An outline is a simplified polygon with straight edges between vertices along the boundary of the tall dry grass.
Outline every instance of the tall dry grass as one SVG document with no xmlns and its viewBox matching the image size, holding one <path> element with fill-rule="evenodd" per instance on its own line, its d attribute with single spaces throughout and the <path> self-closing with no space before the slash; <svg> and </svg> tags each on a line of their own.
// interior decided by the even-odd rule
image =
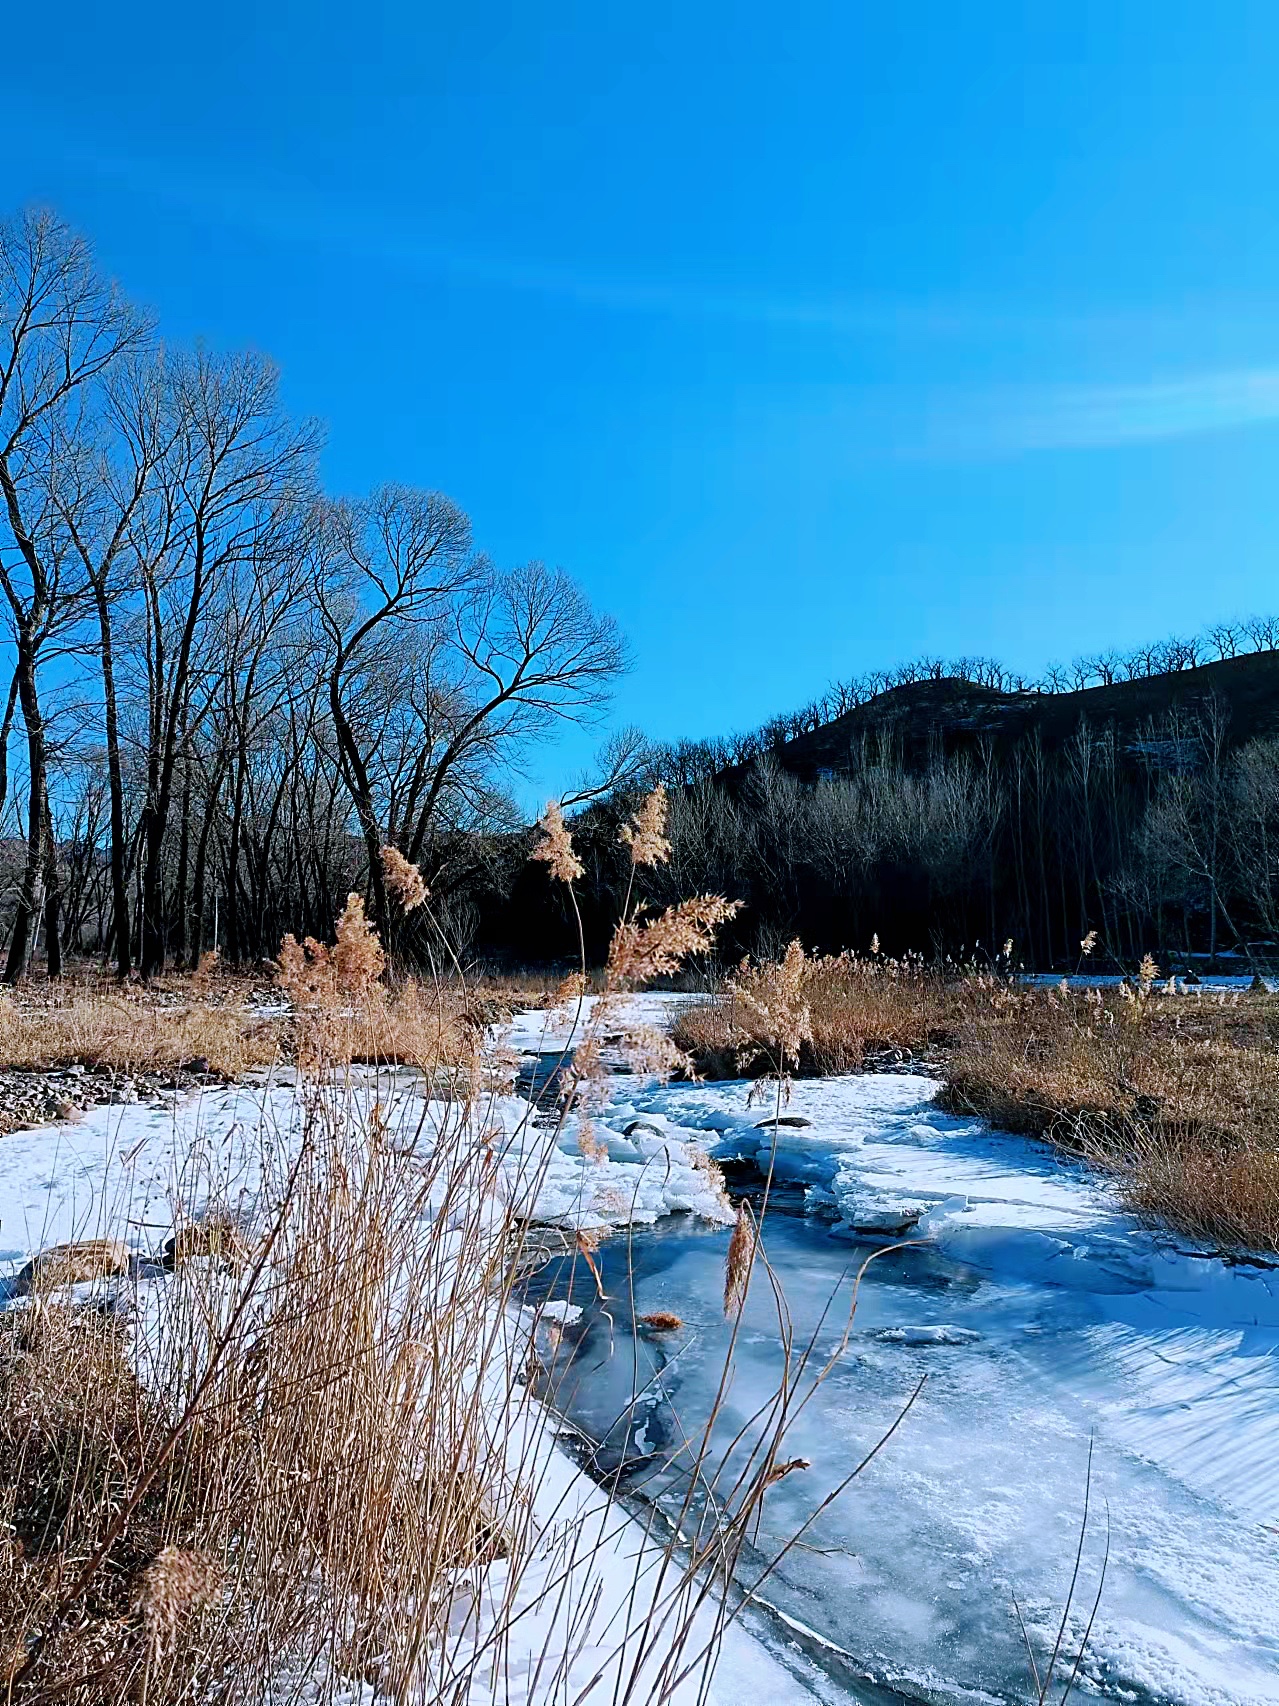
<svg viewBox="0 0 1279 1706">
<path fill-rule="evenodd" d="M 857 1071 L 872 1066 L 925 1066 L 942 1078 L 941 1104 L 953 1112 L 978 1115 L 999 1129 L 1047 1140 L 1107 1171 L 1135 1210 L 1153 1221 L 1227 1250 L 1279 1253 L 1279 998 L 1263 991 L 1232 993 L 1178 989 L 1161 981 L 1151 961 L 1124 983 L 1102 989 L 1028 986 L 1003 969 L 928 965 L 874 955 L 808 958 L 794 949 L 787 960 L 742 969 L 709 1001 L 689 1005 L 674 1025 L 674 1038 L 703 1075 L 762 1077 L 776 1072 L 778 1026 L 768 1007 L 789 989 L 806 1012 L 806 1032 L 795 1052 L 796 1070 L 807 1073 Z"/>
<path fill-rule="evenodd" d="M 1145 1217 L 1228 1251 L 1279 1251 L 1279 1000 L 1266 993 L 1174 993 L 1147 978 L 1102 990 L 984 987 L 970 991 L 946 1057 L 942 1104 L 960 1113 L 977 1113 L 997 1127 L 1046 1139 L 1108 1171 L 1132 1206 Z"/>
<path fill-rule="evenodd" d="M 801 948 L 788 974 L 785 960 L 752 967 L 747 962 L 709 1000 L 692 1002 L 676 1017 L 672 1036 L 706 1077 L 754 1076 L 774 1069 L 779 1043 L 777 1029 L 760 1005 L 772 998 L 765 992 L 780 979 L 794 984 L 794 997 L 807 1011 L 807 1029 L 793 1051 L 795 1069 L 804 1074 L 852 1073 L 876 1063 L 910 1061 L 933 1054 L 948 1040 L 959 1013 L 955 980 L 913 956 L 895 959 L 872 955 L 805 956 Z"/>
<path fill-rule="evenodd" d="M 122 1075 L 175 1069 L 198 1059 L 212 1072 L 229 1078 L 281 1058 L 280 1018 L 223 998 L 214 1000 L 195 986 L 181 993 L 140 989 L 123 992 L 103 980 L 84 979 L 38 990 L 0 993 L 0 1068 L 34 1071 L 77 1064 Z"/>
<path fill-rule="evenodd" d="M 416 1161 L 398 1150 L 374 1103 L 358 1108 L 340 1085 L 314 1086 L 300 1132 L 275 1134 L 259 1158 L 269 1210 L 228 1254 L 183 1260 L 169 1280 L 141 1279 L 108 1310 L 72 1303 L 63 1292 L 41 1287 L 26 1308 L 0 1315 L 0 1379 L 5 1393 L 0 1488 L 9 1530 L 0 1623 L 9 1701 L 87 1701 L 265 1698 L 325 1674 L 372 1685 L 384 1695 L 446 1698 L 475 1655 L 450 1653 L 449 1620 L 463 1580 L 517 1545 L 520 1504 L 506 1483 L 507 1391 L 484 1388 L 509 1348 L 510 1325 L 502 1308 L 504 1253 L 491 1225 L 493 1151 L 477 1137 Z"/>
<path fill-rule="evenodd" d="M 99 1282 L 89 1299 L 66 1290 L 67 1262 L 33 1263 L 26 1295 L 0 1315 L 0 1695 L 6 1706 L 307 1700 L 347 1698 L 353 1689 L 423 1705 L 505 1693 L 507 1662 L 536 1677 L 540 1697 L 661 1702 L 710 1675 L 726 1621 L 742 1601 L 739 1566 L 770 1486 L 804 1466 L 783 1452 L 787 1427 L 816 1378 L 813 1346 L 797 1348 L 783 1387 L 757 1418 L 744 1464 L 711 1461 L 712 1417 L 693 1453 L 696 1497 L 669 1527 L 656 1514 L 637 1528 L 610 1497 L 547 1512 L 548 1490 L 560 1481 L 547 1416 L 525 1380 L 531 1329 L 512 1305 L 513 1259 L 522 1241 L 490 1091 L 475 1070 L 477 1026 L 461 1022 L 474 991 L 385 992 L 379 946 L 359 907 L 347 908 L 334 945 L 296 944 L 282 955 L 280 979 L 293 1000 L 287 1041 L 305 1072 L 296 1121 L 255 1138 L 256 1202 L 242 1217 L 215 1206 L 245 1166 L 217 1140 L 187 1166 L 191 1214 L 170 1247 L 170 1275 L 145 1262 Z M 618 991 L 705 942 L 723 903 L 697 902 L 654 920 L 631 914 L 617 940 L 612 987 Z M 383 1106 L 388 1080 L 349 1071 L 352 1059 L 379 1059 L 386 1042 L 427 1070 L 433 1101 Z M 597 1565 L 615 1570 L 632 1572 L 604 1628 L 596 1627 Z M 744 1260 L 739 1240 L 730 1280 L 739 1311 L 758 1251 Z M 586 1091 L 600 1055 L 587 1046 L 575 1080 Z M 651 853 L 657 823 L 651 812 L 637 845 Z M 583 1679 L 581 1649 L 589 1640 L 593 1670 Z"/>
<path fill-rule="evenodd" d="M 314 1052 L 317 1016 L 323 1009 L 323 1056 L 335 1065 L 363 1062 L 428 1067 L 467 1064 L 490 1027 L 505 1021 L 516 1008 L 544 1006 L 549 998 L 546 979 L 445 976 L 425 981 L 406 976 L 392 983 L 373 981 L 357 1004 L 340 999 L 332 976 L 321 990 L 311 969 L 275 991 L 264 989 L 261 980 L 222 971 L 170 976 L 151 985 L 120 985 L 108 977 L 92 974 L 0 992 L 0 1070 L 36 1073 L 75 1067 L 117 1078 L 172 1074 L 184 1069 L 232 1081 L 250 1070 L 298 1062 L 299 1053 Z"/>
</svg>

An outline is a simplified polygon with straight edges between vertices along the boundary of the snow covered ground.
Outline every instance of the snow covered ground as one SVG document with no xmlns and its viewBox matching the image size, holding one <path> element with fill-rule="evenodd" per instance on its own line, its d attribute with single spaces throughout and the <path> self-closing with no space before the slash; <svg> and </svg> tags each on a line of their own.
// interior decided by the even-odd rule
<svg viewBox="0 0 1279 1706">
<path fill-rule="evenodd" d="M 893 1440 L 769 1581 L 766 1598 L 914 1698 L 1027 1701 L 1035 1698 L 1012 1603 L 1016 1596 L 1043 1661 L 1066 1595 L 1093 1446 L 1091 1526 L 1070 1638 L 1086 1624 L 1109 1533 L 1109 1564 L 1080 1685 L 1109 1697 L 1190 1706 L 1258 1706 L 1279 1696 L 1279 1271 L 1224 1264 L 1137 1227 L 1093 1180 L 1040 1147 L 939 1113 L 930 1080 L 890 1075 L 798 1082 L 784 1115 L 810 1124 L 769 1126 L 769 1107 L 748 1107 L 745 1084 L 620 1088 L 607 1120 L 618 1129 L 640 1116 L 679 1139 L 699 1133 L 716 1154 L 772 1165 L 780 1200 L 809 1211 L 770 1215 L 764 1239 L 801 1341 L 828 1310 L 820 1343 L 837 1341 L 859 1262 L 891 1237 L 908 1243 L 869 1267 L 850 1346 L 799 1421 L 786 1448 L 814 1464 L 770 1493 L 774 1542 L 793 1531 L 832 1483 L 880 1436 L 925 1374 L 925 1388 Z M 670 1307 L 685 1319 L 630 1442 L 651 1496 L 669 1498 L 681 1491 L 679 1440 L 708 1413 L 728 1339 L 720 1310 L 725 1235 L 672 1229 L 631 1251 L 635 1313 Z M 775 1304 L 757 1275 L 737 1351 L 737 1378 L 717 1431 L 726 1444 L 775 1382 L 781 1362 Z M 566 1385 L 577 1411 L 617 1414 L 628 1361 L 599 1320 L 581 1338 L 577 1362 L 613 1370 L 614 1389 L 601 1405 L 580 1372 Z"/>
<path fill-rule="evenodd" d="M 179 1217 L 199 1216 L 210 1194 L 248 1222 L 260 1217 L 301 1137 L 304 1095 L 290 1073 L 256 1083 L 202 1091 L 164 1103 L 96 1107 L 78 1122 L 0 1136 L 0 1306 L 20 1306 L 14 1282 L 32 1255 L 54 1244 L 99 1237 L 119 1238 L 135 1252 L 127 1284 L 106 1283 L 148 1321 L 161 1313 L 168 1277 L 157 1260 Z M 500 1666 L 476 1673 L 467 1706 L 550 1706 L 550 1702 L 609 1700 L 634 1662 L 635 1641 L 626 1634 L 641 1619 L 662 1566 L 662 1546 L 576 1468 L 556 1443 L 559 1422 L 535 1402 L 515 1404 L 508 1427 L 509 1461 L 532 1490 L 537 1543 L 518 1586 L 518 1618 L 502 1642 Z M 553 1123 L 533 1125 L 527 1101 L 495 1096 L 478 1108 L 466 1138 L 493 1141 L 501 1157 L 501 1186 L 520 1213 L 561 1226 L 652 1221 L 684 1208 L 722 1222 L 727 1214 L 705 1171 L 692 1167 L 684 1141 L 641 1134 L 613 1143 L 620 1160 L 600 1163 L 579 1154 L 573 1134 L 559 1136 Z M 695 1614 L 686 1654 L 718 1646 L 720 1675 L 711 1699 L 727 1706 L 750 1698 L 803 1706 L 828 1697 L 807 1687 L 803 1659 L 780 1662 L 739 1623 L 721 1631 L 710 1605 Z M 348 1118 L 361 1123 L 375 1103 L 393 1144 L 411 1158 L 456 1132 L 457 1110 L 425 1100 L 412 1074 L 356 1075 L 349 1093 Z M 455 1624 L 460 1649 L 489 1642 L 509 1562 L 494 1563 L 478 1600 L 460 1599 Z M 317 1677 L 280 1683 L 287 1697 L 373 1704 L 373 1693 Z M 670 1697 L 676 1706 L 701 1706 L 699 1668 Z M 513 1362 L 524 1357 L 530 1322 L 513 1318 L 507 1348 Z M 492 1370 L 498 1402 L 506 1402 L 504 1370 Z M 654 1676 L 664 1655 L 660 1648 L 643 1674 Z M 97 1282 L 77 1289 L 81 1296 L 104 1289 Z"/>
<path fill-rule="evenodd" d="M 781 1125 L 738 1084 L 660 1086 L 621 1076 L 595 1125 L 608 1159 L 580 1153 L 575 1122 L 532 1124 L 526 1101 L 497 1096 L 481 1115 L 501 1154 L 502 1187 L 522 1212 L 564 1227 L 638 1222 L 636 1238 L 607 1240 L 596 1254 L 610 1299 L 600 1308 L 589 1273 L 560 1317 L 574 1360 L 559 1395 L 570 1416 L 638 1466 L 629 1487 L 660 1504 L 683 1492 L 681 1442 L 706 1419 L 728 1344 L 721 1304 L 726 1211 L 694 1159 L 697 1148 L 773 1171 L 779 1193 L 764 1238 L 800 1340 L 815 1330 L 823 1353 L 839 1342 L 858 1265 L 890 1241 L 907 1244 L 870 1264 L 849 1345 L 794 1426 L 787 1448 L 812 1463 L 772 1489 L 754 1563 L 762 1567 L 928 1380 L 894 1438 L 770 1576 L 762 1593 L 778 1615 L 729 1628 L 713 1690 L 721 1706 L 884 1701 L 867 1675 L 901 1699 L 1026 1702 L 1034 1698 L 1012 1601 L 1017 1599 L 1042 1663 L 1067 1591 L 1092 1449 L 1092 1516 L 1068 1643 L 1073 1658 L 1110 1539 L 1105 1584 L 1080 1682 L 1085 1695 L 1171 1706 L 1258 1706 L 1279 1701 L 1279 1272 L 1207 1259 L 1135 1226 L 1095 1181 L 1039 1147 L 939 1113 L 927 1078 L 888 1075 L 797 1083 Z M 202 1091 L 169 1104 L 95 1108 L 78 1123 L 0 1137 L 0 1295 L 35 1250 L 78 1237 L 122 1236 L 136 1251 L 139 1284 L 166 1284 L 153 1262 L 179 1211 L 198 1211 L 207 1184 L 251 1215 L 264 1191 L 263 1157 L 287 1155 L 302 1127 L 298 1087 L 284 1080 Z M 534 1405 L 511 1431 L 513 1456 L 537 1467 L 536 1525 L 544 1539 L 521 1588 L 526 1610 L 498 1677 L 476 1684 L 471 1703 L 565 1700 L 599 1676 L 587 1700 L 612 1698 L 618 1636 L 637 1567 L 650 1576 L 660 1549 L 554 1443 L 557 1423 Z M 781 1363 L 775 1305 L 757 1273 L 737 1346 L 735 1380 L 715 1431 L 722 1449 L 776 1383 Z M 405 1150 L 431 1145 L 453 1114 L 425 1101 L 410 1074 L 362 1085 Z M 506 1040 L 549 1070 L 570 1032 L 539 1013 L 520 1016 Z M 662 1341 L 631 1335 L 631 1314 L 672 1309 L 686 1326 Z M 630 1018 L 661 1024 L 674 1003 L 661 996 L 635 1001 Z M 564 1658 L 553 1697 L 536 1656 L 549 1649 Z M 580 1536 L 567 1594 L 561 1590 L 567 1534 Z M 649 1383 L 642 1412 L 627 1411 L 637 1385 Z"/>
</svg>

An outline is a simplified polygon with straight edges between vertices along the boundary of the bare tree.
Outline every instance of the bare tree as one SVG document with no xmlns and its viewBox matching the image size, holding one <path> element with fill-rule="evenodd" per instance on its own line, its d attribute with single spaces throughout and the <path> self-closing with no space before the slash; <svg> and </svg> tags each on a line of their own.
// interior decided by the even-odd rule
<svg viewBox="0 0 1279 1706">
<path fill-rule="evenodd" d="M 383 834 L 373 771 L 381 726 L 376 710 L 380 684 L 395 665 L 409 631 L 427 653 L 441 642 L 454 607 L 472 586 L 479 572 L 472 556 L 469 519 L 443 495 L 390 485 L 377 490 L 364 502 L 331 507 L 323 549 L 317 561 L 316 594 L 330 650 L 326 667 L 329 706 L 339 771 L 350 796 L 364 840 L 376 915 L 384 921 L 387 909 L 379 855 Z"/>
<path fill-rule="evenodd" d="M 119 978 L 128 978 L 132 963 L 132 937 L 128 895 L 128 838 L 117 665 L 119 616 L 134 609 L 141 585 L 131 545 L 135 520 L 148 496 L 152 479 L 171 453 L 178 424 L 167 404 L 164 368 L 148 357 L 120 360 L 101 386 L 100 406 L 81 441 L 62 447 L 63 477 L 59 508 L 88 591 L 96 623 L 109 808 L 109 853 L 112 903 L 111 936 Z"/>
<path fill-rule="evenodd" d="M 163 968 L 167 951 L 163 853 L 179 759 L 214 702 L 217 683 L 205 654 L 229 577 L 240 568 L 262 573 L 293 545 L 299 511 L 314 504 L 314 462 L 320 436 L 315 426 L 292 424 L 279 407 L 277 374 L 271 365 L 254 356 L 219 357 L 199 352 L 170 362 L 164 375 L 167 452 L 156 470 L 151 492 L 130 526 L 129 538 L 142 591 L 142 650 L 147 688 L 145 739 L 146 791 L 139 822 L 142 974 L 147 978 Z"/>
<path fill-rule="evenodd" d="M 416 864 L 459 808 L 472 807 L 493 763 L 514 757 L 523 741 L 556 721 L 579 719 L 600 706 L 625 657 L 612 620 L 597 616 L 568 577 L 537 564 L 505 573 L 473 555 L 468 518 L 441 495 L 388 486 L 361 505 L 342 506 L 333 516 L 331 561 L 317 588 L 329 643 L 329 704 L 339 763 L 365 841 L 369 887 L 379 920 L 389 920 L 378 849 L 389 838 Z"/>
<path fill-rule="evenodd" d="M 38 684 L 39 666 L 50 642 L 63 635 L 79 614 L 69 590 L 66 468 L 74 466 L 84 418 L 92 411 L 85 394 L 146 337 L 145 322 L 97 272 L 87 245 L 48 213 L 30 213 L 0 228 L 0 489 L 9 536 L 0 549 L 0 581 L 12 625 L 16 653 L 15 676 L 26 733 L 28 805 L 27 861 L 4 976 L 11 983 L 25 971 L 42 880 L 50 975 L 61 969 L 58 875 L 48 796 L 48 739 Z"/>
</svg>

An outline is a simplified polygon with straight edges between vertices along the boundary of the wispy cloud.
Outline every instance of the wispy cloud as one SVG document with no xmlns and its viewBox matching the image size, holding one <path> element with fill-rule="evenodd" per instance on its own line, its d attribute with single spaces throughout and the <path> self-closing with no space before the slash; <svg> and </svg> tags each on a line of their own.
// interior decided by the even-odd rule
<svg viewBox="0 0 1279 1706">
<path fill-rule="evenodd" d="M 397 215 L 321 193 L 296 179 L 242 176 L 184 162 L 113 152 L 32 110 L 18 132 L 67 164 L 149 205 L 198 223 L 219 224 L 274 242 L 391 267 L 424 280 L 452 280 L 611 310 L 798 327 L 882 341 L 900 337 L 968 342 L 994 359 L 1009 359 L 1008 339 L 1026 333 L 1043 352 L 1042 340 L 1108 334 L 1131 353 L 1135 336 L 1211 325 L 1219 315 L 1149 309 L 1071 311 L 1012 304 L 858 296 L 813 297 L 608 273 L 583 260 L 561 263 L 471 246 L 442 229 L 427 231 L 409 210 Z M 1279 421 L 1279 366 L 1258 365 L 1114 383 L 926 387 L 915 378 L 850 388 L 818 385 L 806 400 L 828 443 L 854 448 L 859 456 L 959 460 L 1051 451 L 1102 449 L 1213 433 Z M 795 418 L 798 395 L 770 394 L 766 410 L 774 419 Z M 1273 321 L 1252 303 L 1244 317 L 1256 319 L 1260 335 L 1273 342 Z M 1052 353 L 1057 364 L 1063 356 L 1059 340 Z"/>
<path fill-rule="evenodd" d="M 887 464 L 981 464 L 1046 454 L 1098 453 L 1279 424 L 1279 367 L 1260 366 L 1108 384 L 1026 383 L 1011 385 L 922 384 L 916 379 L 859 384 L 818 383 L 737 388 L 733 418 L 736 440 L 744 447 L 765 445 L 772 463 L 870 468 Z"/>
<path fill-rule="evenodd" d="M 1073 336 L 1154 323 L 1155 315 L 1034 308 L 1018 303 L 850 292 L 824 295 L 759 290 L 692 279 L 662 279 L 601 269 L 582 256 L 567 263 L 470 244 L 437 225 L 428 229 L 412 209 L 382 212 L 370 203 L 320 193 L 299 179 L 213 170 L 201 162 L 139 155 L 106 147 L 101 137 L 79 137 L 68 123 L 49 126 L 46 117 L 32 111 L 18 131 L 47 155 L 141 202 L 197 222 L 222 225 L 267 240 L 394 267 L 423 278 L 452 279 L 617 311 L 810 328 L 856 337 L 995 338 L 1011 334 Z"/>
<path fill-rule="evenodd" d="M 934 392 L 925 403 L 917 432 L 907 425 L 897 446 L 901 455 L 948 459 L 984 458 L 1026 453 L 1114 448 L 1246 428 L 1279 420 L 1279 367 L 1255 367 L 1115 384 L 1061 385 L 1004 387 L 966 393 Z"/>
</svg>

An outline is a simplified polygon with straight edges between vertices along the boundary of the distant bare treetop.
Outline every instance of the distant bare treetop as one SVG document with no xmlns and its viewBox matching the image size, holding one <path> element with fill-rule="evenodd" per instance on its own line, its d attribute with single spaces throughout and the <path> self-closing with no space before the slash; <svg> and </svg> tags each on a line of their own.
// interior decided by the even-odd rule
<svg viewBox="0 0 1279 1706">
<path fill-rule="evenodd" d="M 824 693 L 797 711 L 775 716 L 753 730 L 705 740 L 686 741 L 668 749 L 665 761 L 669 773 L 690 780 L 753 761 L 821 728 L 893 690 L 928 682 L 961 681 L 1004 694 L 1060 694 L 1170 674 L 1253 652 L 1279 649 L 1279 617 L 1255 617 L 1216 625 L 1198 637 L 1170 639 L 1122 652 L 1115 650 L 1078 658 L 1068 665 L 1053 664 L 1039 677 L 1026 677 L 989 658 L 964 656 L 950 661 L 928 655 L 902 665 L 833 683 Z"/>
</svg>

